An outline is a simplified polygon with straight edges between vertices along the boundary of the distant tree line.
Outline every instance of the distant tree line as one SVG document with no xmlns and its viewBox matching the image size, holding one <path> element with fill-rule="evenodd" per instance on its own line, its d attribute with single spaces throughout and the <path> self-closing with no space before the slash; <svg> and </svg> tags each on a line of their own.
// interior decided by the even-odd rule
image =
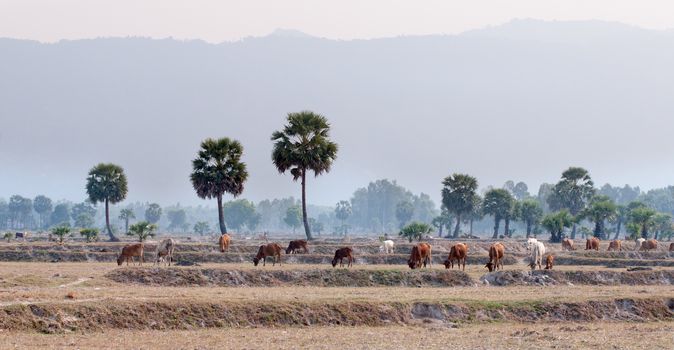
<svg viewBox="0 0 674 350">
<path fill-rule="evenodd" d="M 440 209 L 424 192 L 417 195 L 392 181 L 380 179 L 356 190 L 350 198 L 341 200 L 333 208 L 308 205 L 307 194 L 308 173 L 317 176 L 328 173 L 337 156 L 338 146 L 329 138 L 330 125 L 324 116 L 309 111 L 288 114 L 285 126 L 271 134 L 272 149 L 271 160 L 279 173 L 291 175 L 293 180 L 300 183 L 301 199 L 289 198 L 265 200 L 256 204 L 241 198 L 248 175 L 246 164 L 242 160 L 244 150 L 241 143 L 227 137 L 203 140 L 192 164 L 191 183 L 198 197 L 215 200 L 218 208 L 170 206 L 163 209 L 158 203 L 131 203 L 122 208 L 115 206 L 126 198 L 128 192 L 126 176 L 122 167 L 107 163 L 98 164 L 89 171 L 86 180 L 87 199 L 80 203 L 54 202 L 43 194 L 32 199 L 13 194 L 8 201 L 0 199 L 0 229 L 51 229 L 60 234 L 74 227 L 90 240 L 94 228 L 101 227 L 114 242 L 121 227 L 126 235 L 137 235 L 141 241 L 162 229 L 173 232 L 228 233 L 228 228 L 241 232 L 284 230 L 295 233 L 301 226 L 307 239 L 325 233 L 346 235 L 350 232 L 373 233 L 403 233 L 407 237 L 420 237 L 436 229 L 439 236 L 457 238 L 490 231 L 493 238 L 508 237 L 518 234 L 528 237 L 548 232 L 551 241 L 558 242 L 566 235 L 574 239 L 578 233 L 605 238 L 620 237 L 622 230 L 632 237 L 668 238 L 672 236 L 672 217 L 674 213 L 674 186 L 643 192 L 637 187 L 605 185 L 596 189 L 588 170 L 572 166 L 562 173 L 558 183 L 541 185 L 537 194 L 533 196 L 524 182 L 507 181 L 502 187 L 488 187 L 478 194 L 479 180 L 468 174 L 453 173 L 442 180 Z M 231 201 L 224 200 L 226 195 L 233 197 Z"/>
</svg>

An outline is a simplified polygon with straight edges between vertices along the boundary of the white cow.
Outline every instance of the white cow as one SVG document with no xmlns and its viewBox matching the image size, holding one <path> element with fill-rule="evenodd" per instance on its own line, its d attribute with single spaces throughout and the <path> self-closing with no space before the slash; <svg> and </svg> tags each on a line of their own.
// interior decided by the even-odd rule
<svg viewBox="0 0 674 350">
<path fill-rule="evenodd" d="M 537 265 L 539 269 L 542 269 L 542 263 L 543 257 L 546 251 L 545 245 L 541 242 L 534 239 L 529 239 L 527 249 L 530 250 L 530 265 L 533 271 Z"/>
<path fill-rule="evenodd" d="M 162 262 L 166 263 L 167 261 L 169 266 L 171 266 L 172 258 L 175 247 L 175 242 L 172 238 L 168 238 L 161 241 L 158 245 L 156 251 L 155 264 Z"/>
<path fill-rule="evenodd" d="M 528 238 L 527 242 L 525 244 L 527 250 L 530 251 L 533 247 L 538 241 L 536 238 Z"/>
<path fill-rule="evenodd" d="M 643 238 L 639 238 L 635 240 L 635 250 L 639 250 L 641 247 L 643 245 L 641 244 L 647 240 Z"/>
<path fill-rule="evenodd" d="M 382 252 L 386 254 L 390 254 L 394 253 L 394 248 L 395 244 L 394 241 L 390 240 L 385 240 L 383 241 L 382 242 L 382 246 L 379 247 L 380 252 Z"/>
</svg>

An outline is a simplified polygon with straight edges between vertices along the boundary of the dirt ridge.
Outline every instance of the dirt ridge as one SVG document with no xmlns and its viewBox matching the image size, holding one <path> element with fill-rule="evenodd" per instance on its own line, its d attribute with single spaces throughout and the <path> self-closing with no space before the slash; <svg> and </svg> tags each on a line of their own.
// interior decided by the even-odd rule
<svg viewBox="0 0 674 350">
<path fill-rule="evenodd" d="M 524 285 L 541 285 L 539 286 L 562 284 L 595 285 L 674 285 L 674 270 L 630 271 L 563 271 L 547 270 L 525 271 L 512 270 L 510 271 L 501 271 L 485 274 L 480 279 L 482 283 L 497 286 Z"/>
<path fill-rule="evenodd" d="M 335 325 L 350 326 L 382 326 L 394 324 L 417 324 L 432 323 L 450 326 L 456 323 L 481 323 L 499 321 L 528 322 L 557 322 L 562 321 L 589 322 L 598 320 L 607 321 L 653 321 L 674 319 L 674 299 L 615 299 L 599 301 L 575 302 L 450 303 L 436 302 L 362 302 L 354 301 L 331 303 L 276 302 L 236 303 L 209 303 L 177 300 L 169 302 L 135 302 L 125 301 L 66 303 L 16 305 L 0 308 L 0 329 L 11 331 L 35 331 L 49 333 L 96 331 L 108 329 L 162 330 L 178 330 L 221 327 L 329 326 Z"/>
<path fill-rule="evenodd" d="M 422 271 L 390 270 L 324 269 L 298 270 L 267 269 L 249 270 L 237 270 L 214 268 L 136 268 L 116 269 L 106 274 L 106 278 L 119 283 L 170 286 L 220 286 L 235 287 L 239 286 L 258 287 L 301 286 L 332 287 L 370 287 L 375 286 L 426 287 L 472 286 L 476 284 L 465 272 L 454 270 L 426 270 Z"/>
</svg>

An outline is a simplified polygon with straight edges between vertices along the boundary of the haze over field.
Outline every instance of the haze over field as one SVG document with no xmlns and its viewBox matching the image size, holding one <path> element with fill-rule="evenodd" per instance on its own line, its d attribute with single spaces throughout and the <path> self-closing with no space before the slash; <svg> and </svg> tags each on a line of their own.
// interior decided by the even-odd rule
<svg viewBox="0 0 674 350">
<path fill-rule="evenodd" d="M 476 175 L 481 187 L 502 185 L 506 180 L 526 181 L 533 193 L 541 182 L 554 183 L 569 165 L 587 167 L 596 183 L 631 184 L 646 189 L 671 185 L 674 165 L 671 161 L 674 106 L 674 32 L 650 30 L 605 21 L 551 22 L 519 20 L 503 25 L 450 36 L 433 35 L 346 41 L 320 39 L 292 31 L 279 31 L 269 36 L 216 45 L 198 41 L 156 40 L 140 38 L 119 38 L 65 41 L 51 44 L 9 39 L 0 39 L 0 163 L 2 169 L 0 197 L 18 193 L 30 197 L 39 194 L 79 201 L 85 197 L 84 185 L 87 171 L 98 162 L 113 162 L 125 167 L 129 181 L 129 200 L 214 205 L 197 198 L 189 181 L 190 164 L 203 138 L 228 136 L 242 141 L 250 174 L 243 197 L 254 200 L 299 195 L 299 185 L 278 174 L 271 161 L 271 133 L 283 125 L 286 113 L 307 109 L 324 114 L 333 125 L 332 137 L 341 147 L 331 173 L 309 181 L 309 202 L 328 205 L 350 198 L 354 190 L 378 178 L 394 179 L 412 191 L 429 193 L 438 205 L 442 178 L 456 171 Z"/>
</svg>

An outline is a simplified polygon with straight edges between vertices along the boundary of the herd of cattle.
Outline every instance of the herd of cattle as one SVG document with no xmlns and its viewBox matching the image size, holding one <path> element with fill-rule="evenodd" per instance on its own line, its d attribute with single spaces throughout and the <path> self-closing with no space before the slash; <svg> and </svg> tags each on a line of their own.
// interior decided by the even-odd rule
<svg viewBox="0 0 674 350">
<path fill-rule="evenodd" d="M 532 269 L 543 269 L 543 260 L 545 260 L 545 269 L 552 269 L 554 262 L 554 254 L 545 255 L 546 249 L 544 243 L 534 238 L 529 238 L 525 244 L 529 255 L 529 265 Z M 413 246 L 408 261 L 408 266 L 412 269 L 424 267 L 432 267 L 432 246 L 428 243 L 420 243 Z M 456 260 L 457 268 L 465 270 L 466 260 L 468 253 L 468 245 L 464 243 L 457 243 L 451 246 L 447 259 L 443 263 L 446 269 L 453 268 Z M 269 243 L 260 246 L 256 255 L 252 260 L 256 267 L 261 260 L 265 266 L 267 257 L 273 258 L 273 267 L 277 263 L 281 264 L 281 253 L 283 249 L 279 243 Z M 167 238 L 160 242 L 155 250 L 154 264 L 166 263 L 170 266 L 172 261 L 176 243 L 173 239 Z M 122 265 L 124 261 L 134 263 L 134 257 L 139 257 L 140 266 L 144 261 L 144 243 L 136 243 L 124 246 L 117 260 L 118 265 Z M 504 269 L 502 260 L 505 253 L 505 246 L 498 241 L 489 247 L 489 261 L 485 266 L 490 272 Z M 354 260 L 352 247 L 343 247 L 336 250 L 331 264 L 334 268 L 339 263 L 340 267 L 344 267 L 344 259 L 347 259 L 347 267 L 351 267 Z M 300 251 L 309 253 L 307 240 L 292 240 L 285 250 L 285 254 L 294 254 Z M 635 242 L 635 250 L 653 250 L 658 248 L 658 240 L 638 238 Z M 219 239 L 219 247 L 221 252 L 226 252 L 229 248 L 232 237 L 228 234 L 222 234 Z M 380 247 L 380 252 L 387 254 L 393 253 L 395 248 L 395 242 L 391 240 L 385 240 Z M 585 250 L 599 250 L 600 239 L 593 237 L 586 240 Z M 608 251 L 623 251 L 623 245 L 621 240 L 614 240 L 609 243 Z M 573 240 L 566 238 L 561 243 L 562 250 L 576 250 Z M 669 252 L 674 251 L 674 242 L 669 245 Z"/>
</svg>

